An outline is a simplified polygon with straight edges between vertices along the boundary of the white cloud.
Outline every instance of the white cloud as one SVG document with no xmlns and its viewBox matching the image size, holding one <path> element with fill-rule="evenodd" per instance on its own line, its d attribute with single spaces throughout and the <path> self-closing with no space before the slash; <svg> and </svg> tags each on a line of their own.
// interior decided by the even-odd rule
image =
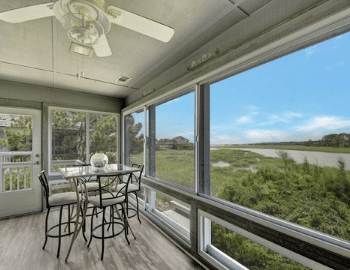
<svg viewBox="0 0 350 270">
<path fill-rule="evenodd" d="M 218 135 L 214 137 L 212 136 L 210 140 L 210 141 L 212 145 L 221 144 L 242 144 L 243 142 L 240 138 L 227 135 Z"/>
<path fill-rule="evenodd" d="M 303 126 L 297 126 L 296 129 L 300 131 L 311 131 L 319 129 L 333 130 L 342 129 L 340 128 L 350 127 L 350 120 L 343 120 L 339 117 L 331 116 L 325 116 L 321 117 L 315 117 L 309 121 L 310 122 Z"/>
<path fill-rule="evenodd" d="M 322 51 L 320 50 L 318 45 L 315 45 L 306 49 L 305 50 L 306 57 L 310 57 L 310 56 L 315 53 L 319 53 Z"/>
<path fill-rule="evenodd" d="M 257 107 L 254 105 L 248 105 L 246 109 L 252 114 L 254 114 L 258 112 L 259 111 L 258 107 Z"/>
<path fill-rule="evenodd" d="M 326 70 L 332 70 L 344 65 L 345 61 L 343 60 L 341 60 L 337 62 L 330 66 L 326 67 Z"/>
<path fill-rule="evenodd" d="M 283 131 L 277 130 L 250 130 L 245 132 L 245 137 L 251 142 L 262 142 L 281 141 L 285 141 L 288 137 L 288 133 Z"/>
<path fill-rule="evenodd" d="M 267 117 L 267 121 L 262 123 L 261 125 L 270 125 L 278 122 L 289 123 L 290 123 L 293 118 L 302 118 L 303 116 L 302 114 L 294 112 L 288 111 L 279 115 L 275 114 L 269 114 Z"/>
<path fill-rule="evenodd" d="M 347 36 L 347 32 L 346 34 L 340 35 L 334 38 L 333 41 L 337 42 L 338 41 L 342 39 Z"/>
<path fill-rule="evenodd" d="M 289 118 L 295 118 L 295 117 L 299 118 L 303 117 L 303 115 L 299 113 L 288 111 L 283 114 L 284 116 L 284 117 L 291 119 Z"/>
<path fill-rule="evenodd" d="M 252 120 L 253 119 L 249 116 L 244 116 L 240 118 L 236 121 L 241 124 L 250 123 Z"/>
</svg>

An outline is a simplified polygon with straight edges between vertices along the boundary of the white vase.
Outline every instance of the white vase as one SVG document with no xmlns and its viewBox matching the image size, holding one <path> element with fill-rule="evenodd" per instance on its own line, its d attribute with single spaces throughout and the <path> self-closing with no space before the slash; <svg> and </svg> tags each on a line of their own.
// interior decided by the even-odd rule
<svg viewBox="0 0 350 270">
<path fill-rule="evenodd" d="M 90 164 L 95 167 L 102 168 L 100 167 L 105 167 L 108 163 L 108 158 L 105 154 L 101 153 L 97 153 L 93 155 L 90 160 Z"/>
</svg>

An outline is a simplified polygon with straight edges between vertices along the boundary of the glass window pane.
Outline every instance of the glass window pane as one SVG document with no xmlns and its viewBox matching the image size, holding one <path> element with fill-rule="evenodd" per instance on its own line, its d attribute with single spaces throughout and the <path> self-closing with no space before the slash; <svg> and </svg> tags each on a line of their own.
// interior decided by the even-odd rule
<svg viewBox="0 0 350 270">
<path fill-rule="evenodd" d="M 194 189 L 194 102 L 194 93 L 192 92 L 188 94 L 177 98 L 168 102 L 156 106 L 155 121 L 156 125 L 155 129 L 156 143 L 155 177 L 173 182 L 180 185 Z"/>
<path fill-rule="evenodd" d="M 228 229 L 212 221 L 211 224 L 211 244 L 218 249 L 242 265 L 251 270 L 269 269 L 270 270 L 305 270 L 310 268 L 306 267 L 301 264 L 290 259 L 272 250 L 252 241 L 247 238 Z M 209 252 L 210 254 L 210 247 Z"/>
<path fill-rule="evenodd" d="M 66 164 L 70 162 L 70 163 L 74 164 L 74 160 L 79 160 L 84 163 L 86 163 L 86 113 L 82 112 L 63 110 L 51 110 L 52 136 L 51 140 L 52 144 L 52 172 L 57 171 L 57 168 Z"/>
<path fill-rule="evenodd" d="M 144 142 L 144 129 L 143 125 L 144 119 L 144 115 L 143 111 L 135 112 L 124 117 L 125 133 L 124 149 L 125 157 L 125 164 L 131 166 L 132 164 L 136 164 L 143 165 L 144 163 L 143 159 L 144 147 L 143 148 Z"/>
<path fill-rule="evenodd" d="M 213 196 L 310 228 L 350 241 L 349 225 L 350 221 L 350 117 L 348 101 L 350 97 L 348 76 L 350 57 L 348 50 L 350 43 L 350 36 L 346 34 L 295 53 L 211 85 L 211 134 L 211 192 Z"/>
<path fill-rule="evenodd" d="M 189 239 L 190 225 L 189 215 L 190 215 L 191 206 L 183 202 L 171 197 L 161 193 L 150 190 L 150 192 L 154 192 L 156 196 L 150 196 L 150 199 L 155 198 L 155 201 L 150 203 L 155 207 L 149 205 L 150 210 L 170 226 L 172 227 L 182 235 Z"/>
<path fill-rule="evenodd" d="M 90 113 L 89 116 L 89 135 L 90 157 L 96 153 L 105 153 L 108 157 L 108 163 L 117 163 L 117 120 L 115 115 L 108 115 L 104 114 Z"/>
<path fill-rule="evenodd" d="M 32 116 L 13 114 L 0 114 L 0 165 L 2 169 L 1 173 L 4 180 L 3 191 L 0 187 L 0 192 L 13 191 L 17 190 L 30 189 L 32 184 L 31 179 L 31 169 L 32 163 L 31 161 L 33 121 Z M 17 153 L 19 152 L 28 152 L 26 153 Z"/>
</svg>

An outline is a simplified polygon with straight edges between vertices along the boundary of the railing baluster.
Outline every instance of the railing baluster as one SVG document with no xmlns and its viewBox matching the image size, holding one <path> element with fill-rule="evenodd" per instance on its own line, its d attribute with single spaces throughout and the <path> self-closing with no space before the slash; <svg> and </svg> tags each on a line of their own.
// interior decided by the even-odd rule
<svg viewBox="0 0 350 270">
<path fill-rule="evenodd" d="M 10 168 L 9 169 L 10 183 L 10 191 L 12 191 L 12 170 L 14 169 Z"/>
<path fill-rule="evenodd" d="M 23 174 L 24 188 L 25 189 L 27 188 L 27 184 L 26 181 L 27 183 L 26 175 L 26 171 L 27 167 L 24 167 Z"/>
<path fill-rule="evenodd" d="M 16 171 L 17 175 L 17 190 L 21 189 L 20 188 L 20 184 L 19 186 L 20 180 L 20 171 L 18 167 Z"/>
</svg>

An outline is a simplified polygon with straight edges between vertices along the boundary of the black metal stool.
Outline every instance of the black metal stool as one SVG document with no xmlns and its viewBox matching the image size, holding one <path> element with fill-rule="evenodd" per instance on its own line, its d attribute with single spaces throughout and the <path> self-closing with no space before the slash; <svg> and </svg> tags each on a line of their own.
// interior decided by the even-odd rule
<svg viewBox="0 0 350 270">
<path fill-rule="evenodd" d="M 89 202 L 94 206 L 93 211 L 91 217 L 91 233 L 90 240 L 87 247 L 89 247 L 93 238 L 101 239 L 102 241 L 101 260 L 103 260 L 104 250 L 104 240 L 115 237 L 123 232 L 125 233 L 125 238 L 128 244 L 130 243 L 127 237 L 127 233 L 128 223 L 127 217 L 125 213 L 124 205 L 127 201 L 127 197 L 122 191 L 126 190 L 128 186 L 131 176 L 125 186 L 121 191 L 115 192 L 111 192 L 105 189 L 101 186 L 101 182 L 99 182 L 100 186 L 99 195 L 89 198 Z M 94 227 L 94 217 L 98 208 L 102 209 L 102 223 Z M 119 216 L 119 213 L 113 209 L 118 206 L 117 205 L 121 205 L 122 216 L 120 217 L 121 221 L 115 221 L 114 215 L 115 211 Z M 110 218 L 108 222 L 106 219 L 106 210 L 109 206 L 110 212 Z M 112 228 L 112 234 L 106 235 L 105 231 L 108 231 L 111 226 Z M 121 229 L 116 232 L 115 229 L 115 225 L 120 225 Z M 97 231 L 99 228 L 102 231 L 101 236 L 97 235 Z"/>
<path fill-rule="evenodd" d="M 54 238 L 58 238 L 58 245 L 57 258 L 59 257 L 60 251 L 61 242 L 61 238 L 67 236 L 71 235 L 75 232 L 71 230 L 70 226 L 71 224 L 75 225 L 75 221 L 71 221 L 71 215 L 70 206 L 73 205 L 73 206 L 77 204 L 77 197 L 76 192 L 68 192 L 56 194 L 49 196 L 49 186 L 47 178 L 45 172 L 42 170 L 38 176 L 43 188 L 46 201 L 47 212 L 45 222 L 45 240 L 44 244 L 42 248 L 44 249 L 47 243 L 48 237 Z M 52 226 L 52 227 L 48 228 L 48 220 L 51 208 L 60 207 L 59 219 L 59 223 Z M 68 209 L 68 222 L 62 222 L 62 210 L 66 205 Z M 62 234 L 62 226 L 68 227 L 68 232 Z M 53 229 L 58 228 L 58 234 L 54 234 L 50 233 Z"/>
<path fill-rule="evenodd" d="M 118 191 L 130 193 L 134 194 L 136 198 L 136 209 L 129 204 L 129 200 L 127 195 L 127 206 L 126 211 L 128 218 L 131 218 L 137 215 L 137 217 L 140 223 L 141 223 L 141 221 L 139 215 L 138 193 L 141 189 L 141 181 L 142 173 L 145 165 L 133 164 L 132 163 L 132 167 L 135 167 L 141 169 L 139 170 L 141 171 L 132 173 L 132 177 L 129 184 L 128 188 L 125 190 L 124 188 L 126 184 L 126 183 L 123 182 L 114 187 L 114 191 L 118 192 Z M 130 215 L 128 211 L 135 211 L 135 213 Z"/>
</svg>

